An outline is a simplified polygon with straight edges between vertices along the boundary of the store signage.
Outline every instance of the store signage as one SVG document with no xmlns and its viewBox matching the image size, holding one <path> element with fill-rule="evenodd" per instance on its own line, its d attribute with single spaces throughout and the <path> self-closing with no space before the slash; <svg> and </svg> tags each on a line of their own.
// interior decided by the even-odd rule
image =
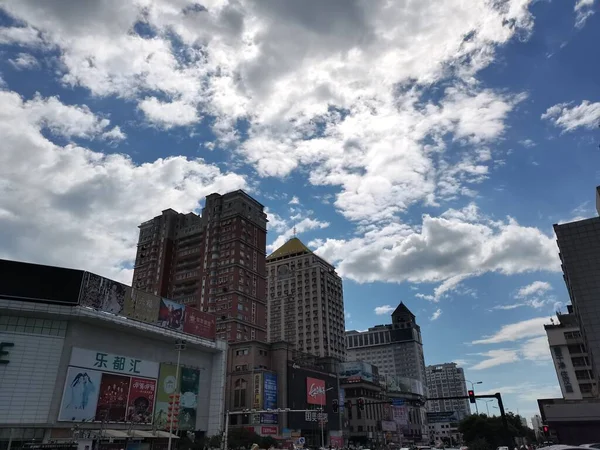
<svg viewBox="0 0 600 450">
<path fill-rule="evenodd" d="M 130 376 L 139 376 L 151 378 L 158 378 L 159 368 L 159 363 L 137 359 L 132 357 L 125 356 L 104 352 L 73 347 L 70 362 L 70 366 L 92 369 L 104 372 L 108 372 L 117 373 Z"/>
<path fill-rule="evenodd" d="M 264 373 L 264 409 L 277 409 L 277 375 L 272 373 Z"/>
<path fill-rule="evenodd" d="M 261 429 L 261 435 L 277 435 L 278 429 L 277 427 L 267 426 L 262 426 Z"/>
<path fill-rule="evenodd" d="M 0 342 L 0 364 L 8 364 L 9 362 L 9 358 L 8 360 L 9 353 L 8 349 L 14 347 L 14 343 L 10 342 Z"/>
<path fill-rule="evenodd" d="M 260 416 L 259 421 L 260 419 L 260 424 L 273 425 L 279 424 L 278 423 L 278 415 L 275 413 L 261 413 Z"/>
<path fill-rule="evenodd" d="M 325 405 L 326 401 L 326 395 L 325 382 L 324 380 L 307 377 L 306 381 L 307 395 L 306 399 L 308 404 L 319 405 Z"/>
<path fill-rule="evenodd" d="M 262 394 L 261 390 L 262 386 L 262 374 L 258 373 L 254 375 L 253 386 L 254 401 L 253 405 L 254 409 L 260 409 L 262 402 Z"/>
<path fill-rule="evenodd" d="M 328 421 L 328 413 L 322 413 L 318 411 L 314 410 L 316 411 L 305 411 L 305 421 L 308 422 L 318 422 L 327 423 Z"/>
</svg>

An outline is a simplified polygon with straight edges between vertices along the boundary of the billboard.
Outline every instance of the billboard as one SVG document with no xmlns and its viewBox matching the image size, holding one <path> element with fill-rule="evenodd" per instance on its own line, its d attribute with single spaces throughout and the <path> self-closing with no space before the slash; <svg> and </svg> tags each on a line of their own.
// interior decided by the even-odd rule
<svg viewBox="0 0 600 450">
<path fill-rule="evenodd" d="M 130 295 L 131 288 L 125 285 L 92 273 L 86 272 L 83 279 L 79 305 L 92 308 L 96 310 L 118 315 L 122 313 L 125 303 L 125 298 Z"/>
<path fill-rule="evenodd" d="M 169 402 L 169 396 L 175 392 L 177 387 L 176 378 L 176 366 L 171 364 L 160 364 L 160 374 L 158 379 L 158 383 L 156 391 L 156 402 L 154 412 L 154 419 L 155 423 L 159 429 L 166 429 L 168 422 L 167 417 Z"/>
<path fill-rule="evenodd" d="M 393 375 L 380 375 L 379 380 L 380 384 L 390 392 L 396 392 L 411 393 L 423 396 L 425 395 L 425 389 L 422 382 L 418 380 L 410 378 Z"/>
<path fill-rule="evenodd" d="M 399 426 L 406 426 L 408 423 L 408 411 L 406 406 L 392 406 L 391 408 L 392 416 L 392 420 Z"/>
<path fill-rule="evenodd" d="M 361 361 L 352 361 L 348 362 L 340 363 L 340 378 L 349 382 L 356 381 L 354 382 L 363 381 L 372 383 L 377 382 L 378 376 L 374 376 L 373 366 L 371 364 Z"/>
<path fill-rule="evenodd" d="M 273 373 L 264 373 L 264 387 L 263 391 L 264 401 L 264 409 L 277 409 L 277 374 Z"/>
<path fill-rule="evenodd" d="M 181 369 L 180 382 L 180 390 L 181 394 L 180 401 L 179 429 L 192 431 L 196 429 L 196 419 L 197 399 L 199 387 L 200 370 L 193 368 L 184 367 Z"/>
<path fill-rule="evenodd" d="M 91 421 L 95 419 L 98 399 L 98 393 L 100 389 L 102 372 L 74 367 L 68 367 L 62 401 L 58 419 L 60 421 L 71 421 L 76 422 Z"/>
<path fill-rule="evenodd" d="M 155 399 L 156 384 L 156 380 L 133 377 L 131 379 L 127 409 L 127 422 L 134 423 L 151 423 Z"/>
<path fill-rule="evenodd" d="M 381 421 L 381 423 L 382 431 L 387 432 L 396 432 L 397 430 L 397 426 L 396 422 L 392 421 Z"/>
<path fill-rule="evenodd" d="M 260 409 L 262 404 L 262 373 L 255 373 L 253 376 L 253 409 Z"/>
<path fill-rule="evenodd" d="M 306 382 L 306 398 L 307 404 L 318 405 L 324 405 L 326 402 L 326 394 L 325 381 L 321 379 L 311 378 L 313 377 L 307 377 Z"/>
<path fill-rule="evenodd" d="M 98 421 L 125 422 L 130 415 L 130 420 L 147 423 L 152 411 L 154 403 L 155 380 L 158 375 L 158 363 L 110 353 L 74 347 L 71 352 L 59 414 L 58 421 Z"/>
<path fill-rule="evenodd" d="M 47 303 L 53 303 L 74 305 L 78 303 L 84 271 L 13 261 L 0 259 L 0 298 Z"/>
<path fill-rule="evenodd" d="M 131 295 L 125 298 L 124 313 L 126 317 L 148 323 L 157 323 L 158 315 L 161 297 L 136 289 L 131 289 Z"/>
<path fill-rule="evenodd" d="M 455 411 L 444 411 L 440 412 L 427 412 L 427 419 L 429 424 L 437 423 L 458 422 L 458 418 Z"/>
<path fill-rule="evenodd" d="M 164 298 L 162 298 L 160 302 L 158 321 L 158 325 L 163 327 L 181 331 L 183 331 L 185 310 L 185 306 Z"/>
<path fill-rule="evenodd" d="M 186 306 L 185 309 L 185 313 L 183 329 L 184 332 L 209 339 L 215 339 L 216 331 L 216 318 L 213 314 L 206 313 L 192 307 Z"/>
<path fill-rule="evenodd" d="M 126 417 L 129 392 L 131 377 L 109 373 L 103 373 L 100 386 L 95 421 L 124 422 Z"/>
</svg>

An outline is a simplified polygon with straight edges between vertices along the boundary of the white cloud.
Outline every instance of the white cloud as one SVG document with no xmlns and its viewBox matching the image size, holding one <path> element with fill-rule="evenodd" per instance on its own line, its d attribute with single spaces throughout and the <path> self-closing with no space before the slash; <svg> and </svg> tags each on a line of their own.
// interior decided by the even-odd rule
<svg viewBox="0 0 600 450">
<path fill-rule="evenodd" d="M 527 148 L 531 148 L 536 146 L 537 144 L 532 140 L 530 139 L 520 140 L 519 142 L 521 145 Z"/>
<path fill-rule="evenodd" d="M 595 0 L 577 0 L 575 5 L 574 10 L 576 14 L 576 21 L 575 26 L 578 28 L 582 28 L 589 17 L 591 17 L 595 12 L 594 8 L 594 4 Z"/>
<path fill-rule="evenodd" d="M 28 28 L 5 30 L 6 39 L 33 45 L 57 45 L 65 73 L 62 82 L 87 88 L 96 96 L 116 95 L 136 101 L 149 120 L 165 128 L 195 123 L 203 116 L 213 116 L 212 126 L 220 144 L 242 154 L 264 176 L 285 176 L 297 168 L 312 166 L 310 183 L 340 188 L 334 204 L 348 219 L 371 222 L 390 220 L 418 201 L 433 205 L 437 200 L 475 195 L 477 185 L 489 176 L 494 152 L 483 148 L 503 136 L 506 118 L 525 96 L 482 87 L 476 78 L 479 71 L 493 62 L 496 48 L 518 37 L 525 40 L 533 28 L 533 18 L 528 10 L 531 0 L 507 0 L 501 9 L 491 2 L 466 3 L 461 0 L 413 2 L 409 15 L 402 3 L 379 1 L 368 2 L 308 1 L 298 8 L 296 2 L 212 1 L 202 10 L 187 8 L 192 2 L 162 0 L 133 2 L 113 1 L 55 5 L 21 0 L 6 0 L 2 7 Z M 133 32 L 136 22 L 144 22 L 154 35 L 146 38 Z M 239 136 L 234 127 L 242 119 L 248 124 L 248 139 Z M 443 82 L 438 101 L 429 100 L 429 92 Z"/>
<path fill-rule="evenodd" d="M 549 108 L 540 118 L 551 121 L 557 127 L 562 128 L 563 132 L 571 132 L 578 128 L 583 128 L 592 129 L 598 126 L 600 119 L 600 102 L 594 103 L 584 100 L 580 105 L 576 106 L 566 103 L 557 104 Z"/>
<path fill-rule="evenodd" d="M 299 198 L 297 196 L 293 196 L 291 200 L 287 203 L 289 204 L 294 205 L 299 205 L 300 203 Z"/>
<path fill-rule="evenodd" d="M 127 156 L 95 152 L 74 144 L 56 145 L 42 134 L 44 127 L 63 137 L 80 137 L 92 139 L 106 132 L 108 120 L 97 117 L 87 107 L 62 104 L 56 97 L 45 98 L 37 96 L 27 102 L 14 92 L 0 90 L 0 140 L 3 144 L 0 156 L 0 257 L 84 269 L 127 282 L 131 281 L 131 266 L 135 256 L 139 223 L 153 217 L 169 207 L 185 212 L 196 209 L 202 197 L 213 192 L 225 192 L 246 186 L 242 176 L 222 172 L 215 166 L 204 163 L 201 159 L 189 160 L 184 157 L 170 157 L 138 165 Z"/>
<path fill-rule="evenodd" d="M 526 303 L 514 303 L 516 304 L 501 305 L 497 305 L 491 308 L 493 310 L 510 310 L 518 308 L 526 305 Z"/>
<path fill-rule="evenodd" d="M 539 281 L 535 281 L 530 284 L 519 289 L 515 297 L 520 299 L 532 296 L 537 296 L 546 293 L 551 290 L 552 290 L 552 286 L 547 282 Z"/>
<path fill-rule="evenodd" d="M 396 308 L 390 305 L 382 305 L 384 306 L 379 306 L 374 309 L 375 314 L 378 315 L 386 315 L 392 313 L 395 309 Z"/>
<path fill-rule="evenodd" d="M 150 121 L 160 125 L 167 129 L 176 126 L 184 126 L 193 124 L 200 121 L 195 107 L 186 103 L 181 101 L 167 102 L 163 102 L 153 97 L 143 99 L 139 104 L 139 107 Z"/>
<path fill-rule="evenodd" d="M 39 63 L 36 58 L 32 55 L 27 53 L 19 53 L 16 58 L 12 59 L 8 59 L 11 65 L 18 70 L 27 70 L 34 69 L 39 67 Z"/>
<path fill-rule="evenodd" d="M 119 141 L 125 139 L 126 137 L 125 132 L 124 134 L 119 126 L 116 126 L 110 130 L 105 132 L 101 135 L 103 139 L 110 141 Z"/>
<path fill-rule="evenodd" d="M 472 342 L 472 344 L 491 344 L 516 341 L 527 338 L 545 336 L 545 332 L 544 325 L 549 323 L 549 317 L 539 317 L 537 318 L 529 319 L 519 322 L 502 326 L 500 330 L 494 334 Z"/>
<path fill-rule="evenodd" d="M 11 44 L 31 46 L 43 45 L 43 41 L 40 36 L 39 32 L 33 28 L 29 27 L 0 27 L 0 44 Z"/>
<path fill-rule="evenodd" d="M 268 207 L 264 209 L 267 215 L 268 225 L 267 223 L 268 231 L 273 230 L 277 232 L 282 232 L 288 227 L 287 222 L 276 213 L 270 211 Z"/>
<path fill-rule="evenodd" d="M 546 336 L 540 336 L 535 338 L 529 339 L 522 344 L 520 348 L 520 352 L 523 358 L 527 360 L 541 362 L 551 361 L 551 357 L 548 340 Z"/>
<path fill-rule="evenodd" d="M 466 278 L 488 272 L 495 272 L 508 275 L 540 270 L 560 271 L 560 267 L 554 238 L 535 228 L 521 226 L 513 219 L 492 222 L 484 219 L 474 222 L 465 221 L 457 218 L 436 218 L 424 215 L 422 225 L 412 227 L 404 224 L 394 223 L 368 231 L 362 236 L 349 239 L 327 239 L 315 252 L 337 266 L 340 274 L 357 282 L 371 282 L 376 281 L 421 283 L 426 282 L 437 282 L 442 283 L 434 294 L 436 298 L 456 287 L 458 283 Z"/>
<path fill-rule="evenodd" d="M 470 363 L 468 360 L 464 359 L 454 359 L 452 362 L 456 363 L 458 367 L 467 367 Z"/>
<path fill-rule="evenodd" d="M 516 350 L 506 349 L 497 349 L 482 353 L 477 354 L 483 356 L 487 358 L 474 365 L 470 367 L 470 370 L 482 370 L 504 364 L 515 362 L 519 360 L 518 352 Z"/>
<path fill-rule="evenodd" d="M 442 312 L 443 311 L 439 308 L 437 309 L 436 309 L 430 318 L 431 321 L 435 321 L 436 320 L 441 316 Z"/>
</svg>

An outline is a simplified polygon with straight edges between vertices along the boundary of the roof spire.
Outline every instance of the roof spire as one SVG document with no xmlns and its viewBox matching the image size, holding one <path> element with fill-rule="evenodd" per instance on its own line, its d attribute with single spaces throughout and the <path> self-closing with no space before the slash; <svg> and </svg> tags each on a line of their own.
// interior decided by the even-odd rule
<svg viewBox="0 0 600 450">
<path fill-rule="evenodd" d="M 293 229 L 293 237 L 297 237 L 296 230 L 296 226 L 294 226 Z"/>
</svg>

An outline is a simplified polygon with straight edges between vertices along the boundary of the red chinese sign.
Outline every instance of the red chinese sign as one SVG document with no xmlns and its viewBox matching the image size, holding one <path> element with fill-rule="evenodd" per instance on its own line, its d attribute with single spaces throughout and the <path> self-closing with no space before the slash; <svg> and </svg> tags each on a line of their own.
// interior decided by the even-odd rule
<svg viewBox="0 0 600 450">
<path fill-rule="evenodd" d="M 261 429 L 261 435 L 265 436 L 268 435 L 277 435 L 278 431 L 278 429 L 277 427 L 269 426 L 262 426 Z"/>
<path fill-rule="evenodd" d="M 131 379 L 127 412 L 127 421 L 135 423 L 151 423 L 156 390 L 156 380 L 137 378 L 135 377 Z"/>
<path fill-rule="evenodd" d="M 323 380 L 307 377 L 306 382 L 307 391 L 307 395 L 306 399 L 308 404 L 319 405 L 325 405 L 326 401 L 326 396 L 325 381 Z"/>
<path fill-rule="evenodd" d="M 190 334 L 210 339 L 215 339 L 216 331 L 216 318 L 214 315 L 200 311 L 194 308 L 188 306 L 186 307 L 183 331 Z"/>
</svg>

